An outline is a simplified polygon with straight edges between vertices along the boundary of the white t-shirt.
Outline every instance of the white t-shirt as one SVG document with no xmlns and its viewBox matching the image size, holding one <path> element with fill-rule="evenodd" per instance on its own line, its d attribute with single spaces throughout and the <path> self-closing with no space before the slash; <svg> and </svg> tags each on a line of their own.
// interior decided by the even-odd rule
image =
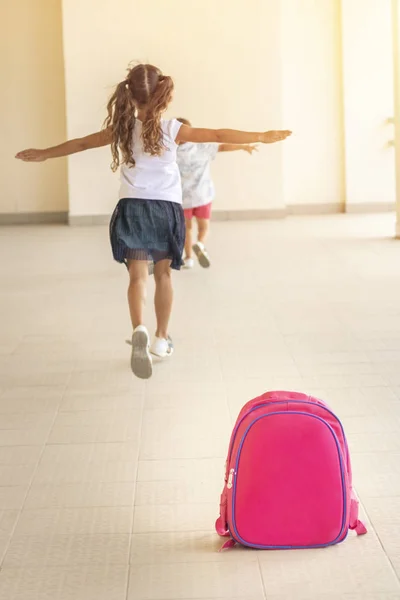
<svg viewBox="0 0 400 600">
<path fill-rule="evenodd" d="M 188 142 L 178 146 L 177 159 L 182 181 L 183 199 L 183 208 L 194 208 L 206 205 L 212 202 L 215 196 L 215 189 L 211 178 L 210 165 L 218 153 L 219 145 L 212 143 L 206 143 L 200 144 Z"/>
<path fill-rule="evenodd" d="M 171 120 L 162 120 L 161 125 L 164 138 L 165 149 L 161 156 L 152 156 L 144 152 L 141 136 L 142 130 L 142 122 L 137 118 L 134 129 L 133 158 L 135 162 L 135 167 L 123 164 L 120 171 L 120 178 L 121 182 L 119 198 L 130 198 L 152 200 L 163 200 L 182 204 L 182 193 L 181 180 L 177 160 L 177 149 L 176 138 L 182 124 L 175 119 Z"/>
</svg>

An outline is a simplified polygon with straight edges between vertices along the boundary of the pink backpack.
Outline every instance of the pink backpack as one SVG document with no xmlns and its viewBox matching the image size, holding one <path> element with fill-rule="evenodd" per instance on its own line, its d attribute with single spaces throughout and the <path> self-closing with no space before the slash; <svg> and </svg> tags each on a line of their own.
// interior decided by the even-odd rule
<svg viewBox="0 0 400 600">
<path fill-rule="evenodd" d="M 279 391 L 267 393 L 247 403 L 240 413 L 232 434 L 226 466 L 225 484 L 221 498 L 220 515 L 215 525 L 218 535 L 231 538 L 224 544 L 223 549 L 231 547 L 236 543 L 259 549 L 292 549 L 325 547 L 344 541 L 350 528 L 363 536 L 367 531 L 362 522 L 358 520 L 358 502 L 352 490 L 352 476 L 349 452 L 342 425 L 324 402 L 300 393 Z"/>
</svg>

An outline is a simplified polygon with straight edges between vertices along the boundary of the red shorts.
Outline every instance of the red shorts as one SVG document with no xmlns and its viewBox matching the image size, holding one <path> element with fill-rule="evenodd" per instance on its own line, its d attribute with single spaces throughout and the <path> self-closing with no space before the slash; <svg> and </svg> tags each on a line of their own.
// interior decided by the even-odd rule
<svg viewBox="0 0 400 600">
<path fill-rule="evenodd" d="M 212 208 L 212 203 L 210 203 L 205 205 L 193 208 L 188 209 L 184 209 L 184 213 L 185 219 L 191 220 L 194 217 L 201 219 L 209 220 L 211 216 Z"/>
</svg>

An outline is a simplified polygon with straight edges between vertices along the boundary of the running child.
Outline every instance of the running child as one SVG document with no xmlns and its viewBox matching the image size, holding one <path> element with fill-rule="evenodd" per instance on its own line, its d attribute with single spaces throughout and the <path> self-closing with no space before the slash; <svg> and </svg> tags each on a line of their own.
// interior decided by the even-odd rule
<svg viewBox="0 0 400 600">
<path fill-rule="evenodd" d="M 185 251 L 184 268 L 189 269 L 193 268 L 194 262 L 192 255 L 192 250 L 197 257 L 201 266 L 205 268 L 210 267 L 210 258 L 204 244 L 209 232 L 209 225 L 212 209 L 212 205 L 215 195 L 215 191 L 210 169 L 211 163 L 219 152 L 225 152 L 243 150 L 251 154 L 257 150 L 257 146 L 248 144 L 237 145 L 224 143 L 225 144 L 180 142 L 177 153 L 177 160 L 181 176 L 183 195 L 183 205 L 186 227 Z M 197 242 L 193 246 L 192 231 L 193 218 L 196 218 L 198 231 Z M 178 118 L 179 122 L 187 126 L 192 126 L 188 119 Z"/>
<path fill-rule="evenodd" d="M 176 159 L 178 144 L 182 142 L 243 144 L 256 142 L 267 143 L 282 141 L 290 135 L 290 131 L 272 131 L 261 133 L 249 133 L 232 130 L 197 129 L 186 126 L 174 119 L 165 121 L 162 117 L 172 99 L 174 87 L 173 80 L 153 65 L 141 64 L 129 70 L 127 77 L 119 83 L 108 103 L 108 114 L 104 127 L 100 132 L 50 148 L 25 150 L 17 154 L 17 158 L 28 162 L 45 160 L 69 155 L 86 150 L 111 145 L 112 161 L 111 167 L 114 172 L 120 167 L 120 186 L 119 201 L 111 218 L 110 237 L 114 260 L 126 265 L 129 273 L 128 301 L 133 330 L 131 356 L 131 369 L 138 378 L 148 379 L 152 374 L 152 354 L 163 358 L 172 355 L 173 347 L 168 329 L 173 299 L 171 269 L 179 270 L 182 265 L 185 231 L 180 174 Z M 154 262 L 155 292 L 154 300 L 157 328 L 151 346 L 144 318 L 149 259 Z"/>
</svg>

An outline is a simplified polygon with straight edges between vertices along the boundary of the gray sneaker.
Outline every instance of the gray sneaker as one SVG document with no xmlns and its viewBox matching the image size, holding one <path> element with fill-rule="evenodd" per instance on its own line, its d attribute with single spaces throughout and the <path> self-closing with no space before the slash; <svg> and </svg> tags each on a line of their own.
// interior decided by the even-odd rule
<svg viewBox="0 0 400 600">
<path fill-rule="evenodd" d="M 204 246 L 205 245 L 200 242 L 198 242 L 193 246 L 193 250 L 197 257 L 200 265 L 204 268 L 209 268 L 211 264 L 210 258 Z"/>
<path fill-rule="evenodd" d="M 131 369 L 135 376 L 142 379 L 149 379 L 152 375 L 152 360 L 149 348 L 150 348 L 149 337 L 147 330 L 144 326 L 138 326 L 133 333 L 131 345 L 132 346 L 131 355 Z"/>
</svg>

